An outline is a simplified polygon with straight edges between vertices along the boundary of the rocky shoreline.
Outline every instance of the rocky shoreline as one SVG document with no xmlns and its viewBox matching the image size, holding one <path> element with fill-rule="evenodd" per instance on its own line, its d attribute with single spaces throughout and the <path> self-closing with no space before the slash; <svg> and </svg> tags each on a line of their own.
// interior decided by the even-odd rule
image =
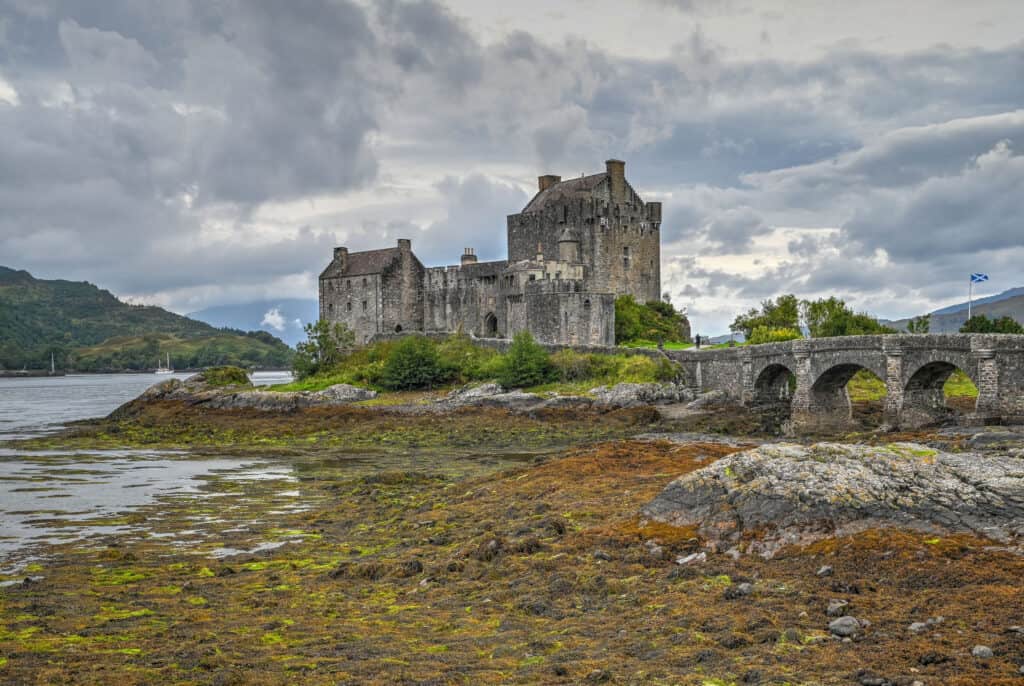
<svg viewBox="0 0 1024 686">
<path fill-rule="evenodd" d="M 366 405 L 366 401 L 378 399 L 378 392 L 346 384 L 339 384 L 317 391 L 271 391 L 242 386 L 211 387 L 200 373 L 186 380 L 171 379 L 155 385 L 117 410 L 111 417 L 131 416 L 149 404 L 164 401 L 180 402 L 189 406 L 223 410 L 254 410 L 264 412 L 293 412 L 300 409 L 358 406 L 394 413 L 443 413 L 466 408 L 495 408 L 517 413 L 534 412 L 555 409 L 589 409 L 606 410 L 675 404 L 696 410 L 724 400 L 721 392 L 710 392 L 697 396 L 691 389 L 675 384 L 641 383 L 623 383 L 593 388 L 585 395 L 539 394 L 504 388 L 495 383 L 469 385 L 453 390 L 443 397 L 424 402 Z"/>
</svg>

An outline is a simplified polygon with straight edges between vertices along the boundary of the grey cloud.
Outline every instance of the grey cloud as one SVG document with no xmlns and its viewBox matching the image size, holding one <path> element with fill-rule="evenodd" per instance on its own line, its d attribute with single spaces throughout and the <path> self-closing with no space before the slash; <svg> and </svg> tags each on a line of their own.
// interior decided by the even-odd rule
<svg viewBox="0 0 1024 686">
<path fill-rule="evenodd" d="M 328 229 L 279 229 L 279 238 L 247 241 L 260 206 L 270 202 L 341 195 L 408 168 L 423 179 L 443 178 L 430 213 L 411 216 L 398 201 L 347 231 L 353 247 L 373 247 L 409 236 L 429 263 L 452 263 L 462 247 L 475 246 L 483 259 L 503 257 L 504 218 L 527 200 L 508 175 L 528 169 L 523 187 L 537 174 L 597 171 L 606 157 L 623 157 L 637 190 L 665 198 L 665 253 L 747 254 L 752 240 L 775 226 L 842 227 L 839 237 L 805 237 L 790 243 L 788 262 L 757 279 L 689 266 L 681 272 L 711 298 L 759 298 L 802 288 L 872 293 L 877 253 L 887 253 L 900 282 L 932 298 L 945 293 L 929 280 L 984 259 L 1003 269 L 1019 243 L 1021 152 L 1024 147 L 1024 43 L 997 50 L 931 49 L 901 56 L 843 49 L 804 63 L 732 60 L 699 30 L 684 37 L 665 59 L 622 59 L 580 39 L 550 45 L 519 31 L 487 44 L 437 2 L 384 0 L 366 9 L 348 0 L 293 2 L 16 2 L 0 0 L 0 75 L 19 92 L 20 106 L 0 105 L 0 252 L 14 265 L 94 279 L 99 275 L 134 292 L 248 280 L 251 269 L 284 276 L 319 269 L 334 238 Z M 230 234 L 215 250 L 232 253 L 217 270 L 197 246 L 210 246 L 210 226 Z M 701 0 L 650 0 L 654 5 L 698 12 L 725 11 Z M 687 283 L 666 285 L 686 294 Z M 421 217 L 445 215 L 432 225 Z M 179 247 L 168 254 L 162 240 Z M 839 249 L 851 258 L 832 260 Z"/>
<path fill-rule="evenodd" d="M 988 152 L 978 156 L 970 166 L 955 176 L 929 178 L 908 192 L 901 194 L 879 194 L 843 228 L 843 238 L 867 251 L 881 247 L 897 260 L 921 260 L 937 254 L 952 253 L 962 254 L 1019 247 L 1024 239 L 1020 222 L 1024 212 L 1024 197 L 1019 190 L 1024 187 L 1024 155 L 1014 153 L 1009 142 L 1000 142 Z"/>
</svg>

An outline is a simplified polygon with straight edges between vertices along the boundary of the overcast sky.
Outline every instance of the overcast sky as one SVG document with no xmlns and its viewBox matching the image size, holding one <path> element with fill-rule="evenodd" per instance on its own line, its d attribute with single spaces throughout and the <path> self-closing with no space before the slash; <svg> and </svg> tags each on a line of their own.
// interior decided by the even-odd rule
<svg viewBox="0 0 1024 686">
<path fill-rule="evenodd" d="M 482 260 L 505 258 L 505 216 L 525 206 L 540 174 L 594 173 L 609 156 L 626 160 L 626 175 L 645 198 L 666 203 L 662 230 L 664 287 L 704 334 L 724 333 L 737 311 L 784 292 L 810 297 L 835 294 L 878 316 L 914 315 L 965 298 L 970 271 L 990 273 L 989 293 L 1024 284 L 1024 2 L 1017 0 L 854 2 L 847 0 L 623 0 L 274 1 L 0 0 L 0 264 L 29 270 L 40 277 L 88 280 L 125 297 L 185 312 L 212 305 L 288 297 L 316 297 L 316 278 L 335 244 L 368 250 L 407 236 L 427 264 L 455 263 L 463 247 L 475 247 Z"/>
</svg>

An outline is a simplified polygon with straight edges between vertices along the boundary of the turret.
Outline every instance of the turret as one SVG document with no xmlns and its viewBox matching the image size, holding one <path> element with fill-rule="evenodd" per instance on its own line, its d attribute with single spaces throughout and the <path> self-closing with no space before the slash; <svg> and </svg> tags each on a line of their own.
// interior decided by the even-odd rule
<svg viewBox="0 0 1024 686">
<path fill-rule="evenodd" d="M 559 261 L 566 262 L 575 263 L 579 261 L 579 241 L 572 230 L 568 227 L 565 227 L 562 232 L 559 238 L 558 243 Z"/>
<path fill-rule="evenodd" d="M 461 265 L 464 266 L 470 264 L 474 264 L 478 262 L 478 258 L 475 254 L 475 249 L 471 248 L 465 248 L 463 253 L 461 257 Z"/>
</svg>

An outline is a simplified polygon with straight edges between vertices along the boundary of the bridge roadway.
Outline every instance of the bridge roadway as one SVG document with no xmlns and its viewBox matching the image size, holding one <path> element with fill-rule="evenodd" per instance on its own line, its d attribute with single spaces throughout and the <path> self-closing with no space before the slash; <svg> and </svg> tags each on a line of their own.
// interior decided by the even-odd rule
<svg viewBox="0 0 1024 686">
<path fill-rule="evenodd" d="M 852 409 L 845 385 L 860 369 L 868 369 L 885 382 L 887 392 L 883 420 L 889 428 L 914 429 L 940 420 L 951 411 L 946 408 L 943 386 L 954 370 L 961 369 L 977 386 L 979 393 L 974 411 L 964 418 L 970 423 L 1024 423 L 1024 335 L 990 334 L 925 334 L 921 335 L 877 335 L 795 340 L 781 343 L 697 351 L 666 351 L 667 356 L 684 366 L 687 384 L 697 391 L 720 390 L 746 405 L 774 406 L 791 412 L 791 419 L 797 428 L 841 428 L 852 420 Z"/>
</svg>

